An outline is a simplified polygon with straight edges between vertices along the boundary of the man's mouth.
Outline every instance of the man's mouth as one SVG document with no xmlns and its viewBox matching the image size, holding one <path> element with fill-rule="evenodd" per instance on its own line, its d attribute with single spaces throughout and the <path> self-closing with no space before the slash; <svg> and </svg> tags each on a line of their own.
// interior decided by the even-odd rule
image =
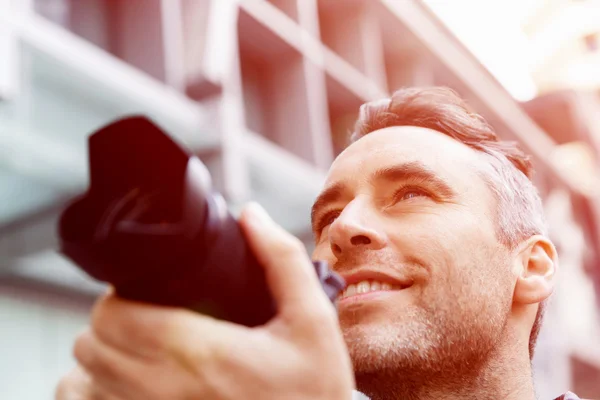
<svg viewBox="0 0 600 400">
<path fill-rule="evenodd" d="M 364 298 L 376 296 L 379 293 L 384 294 L 387 292 L 397 291 L 408 288 L 413 285 L 414 281 L 413 279 L 392 271 L 388 271 L 384 272 L 379 269 L 363 267 L 340 273 L 348 285 L 338 296 L 337 301 L 352 298 Z"/>
<path fill-rule="evenodd" d="M 338 296 L 338 300 L 357 295 L 372 292 L 381 291 L 385 291 L 400 290 L 404 288 L 402 285 L 393 285 L 389 283 L 385 282 L 371 281 L 362 281 L 356 284 L 352 284 L 348 285 L 344 291 Z"/>
</svg>

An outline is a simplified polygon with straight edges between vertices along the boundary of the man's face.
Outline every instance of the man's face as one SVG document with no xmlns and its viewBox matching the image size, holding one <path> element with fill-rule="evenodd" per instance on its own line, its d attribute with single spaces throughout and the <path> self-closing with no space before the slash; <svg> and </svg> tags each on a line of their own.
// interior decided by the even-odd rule
<svg viewBox="0 0 600 400">
<path fill-rule="evenodd" d="M 323 191 L 313 210 L 313 226 L 317 244 L 312 258 L 328 261 L 334 270 L 344 276 L 349 286 L 338 302 L 339 319 L 353 361 L 358 382 L 368 375 L 395 374 L 401 372 L 432 377 L 439 373 L 477 367 L 503 338 L 510 309 L 514 284 L 510 274 L 510 253 L 498 241 L 495 234 L 496 203 L 491 191 L 478 172 L 487 163 L 482 155 L 437 131 L 414 127 L 393 127 L 370 133 L 347 148 L 332 165 Z"/>
</svg>

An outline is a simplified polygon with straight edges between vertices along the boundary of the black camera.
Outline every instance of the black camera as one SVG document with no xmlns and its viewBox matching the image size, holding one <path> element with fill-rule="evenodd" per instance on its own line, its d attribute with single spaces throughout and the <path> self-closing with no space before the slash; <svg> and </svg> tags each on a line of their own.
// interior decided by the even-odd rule
<svg viewBox="0 0 600 400">
<path fill-rule="evenodd" d="M 276 310 L 261 267 L 248 247 L 238 223 L 228 211 L 223 197 L 213 189 L 209 172 L 197 157 L 192 156 L 147 118 L 136 116 L 118 120 L 93 133 L 89 139 L 90 184 L 88 191 L 65 209 L 59 221 L 60 250 L 93 278 L 112 284 L 119 296 L 127 299 L 170 306 L 185 307 L 214 317 L 249 326 L 263 325 L 275 315 Z M 329 298 L 333 301 L 344 285 L 343 279 L 328 269 L 324 263 L 316 262 L 315 269 Z"/>
</svg>

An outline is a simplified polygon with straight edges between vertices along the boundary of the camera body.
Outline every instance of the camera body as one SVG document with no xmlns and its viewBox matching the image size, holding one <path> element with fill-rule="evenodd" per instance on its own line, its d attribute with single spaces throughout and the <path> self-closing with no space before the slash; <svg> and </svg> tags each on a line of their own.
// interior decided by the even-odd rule
<svg viewBox="0 0 600 400">
<path fill-rule="evenodd" d="M 88 191 L 69 205 L 62 213 L 59 224 L 60 251 L 89 275 L 114 287 L 117 295 L 127 299 L 169 306 L 184 307 L 221 319 L 249 326 L 263 325 L 275 315 L 276 308 L 266 283 L 263 270 L 250 250 L 235 218 L 228 212 L 225 199 L 213 189 L 209 172 L 200 160 L 187 152 L 150 120 L 142 116 L 134 116 L 115 121 L 92 134 L 89 139 L 90 185 Z M 327 295 L 333 301 L 344 285 L 343 279 L 333 272 L 322 262 L 315 262 L 315 270 Z"/>
</svg>

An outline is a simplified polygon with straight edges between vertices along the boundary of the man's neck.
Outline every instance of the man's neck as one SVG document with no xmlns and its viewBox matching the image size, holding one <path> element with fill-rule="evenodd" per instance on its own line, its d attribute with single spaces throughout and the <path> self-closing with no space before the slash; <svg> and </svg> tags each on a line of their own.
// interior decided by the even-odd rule
<svg viewBox="0 0 600 400">
<path fill-rule="evenodd" d="M 426 376 L 415 377 L 408 373 L 402 373 L 397 376 L 357 376 L 358 389 L 367 395 L 373 400 L 456 400 L 460 399 L 495 400 L 499 399 L 514 400 L 535 400 L 530 358 L 521 350 L 517 351 L 513 345 L 495 353 L 485 364 L 471 370 L 465 369 L 465 373 L 458 374 L 453 371 L 443 372 Z"/>
</svg>

